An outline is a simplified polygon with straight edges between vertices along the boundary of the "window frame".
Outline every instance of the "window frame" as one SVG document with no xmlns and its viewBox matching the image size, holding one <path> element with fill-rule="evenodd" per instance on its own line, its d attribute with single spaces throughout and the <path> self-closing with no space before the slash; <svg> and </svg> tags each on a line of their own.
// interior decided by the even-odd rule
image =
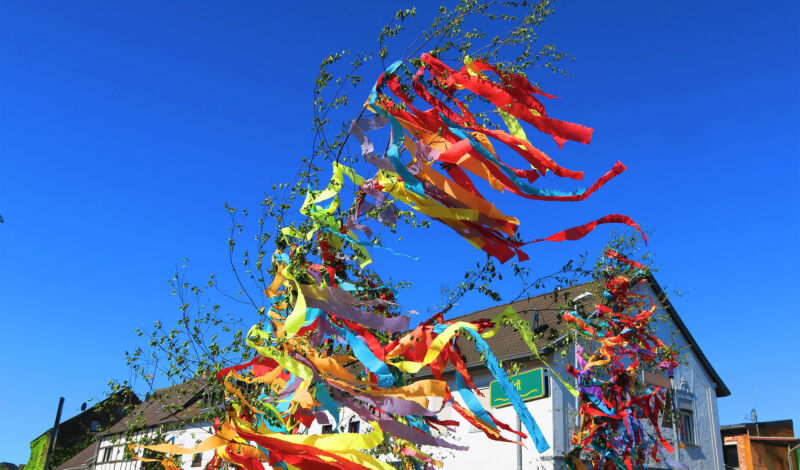
<svg viewBox="0 0 800 470">
<path fill-rule="evenodd" d="M 357 420 L 353 420 L 348 423 L 348 433 L 360 433 L 360 422 Z M 355 430 L 352 429 L 355 428 Z"/>
<path fill-rule="evenodd" d="M 738 448 L 738 444 L 734 442 L 723 442 L 723 462 L 726 468 L 737 469 L 741 468 L 741 462 L 739 462 Z M 736 464 L 735 466 L 725 461 L 729 453 L 729 449 L 733 449 L 732 455 L 736 460 Z"/>
<path fill-rule="evenodd" d="M 698 446 L 695 418 L 695 400 L 690 397 L 678 395 L 677 414 L 679 433 L 679 442 L 685 445 Z"/>
</svg>

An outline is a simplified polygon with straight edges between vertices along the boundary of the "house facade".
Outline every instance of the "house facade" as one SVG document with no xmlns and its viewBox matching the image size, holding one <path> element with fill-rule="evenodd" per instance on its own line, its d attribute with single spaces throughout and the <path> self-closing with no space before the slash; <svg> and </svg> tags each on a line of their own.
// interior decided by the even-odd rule
<svg viewBox="0 0 800 470">
<path fill-rule="evenodd" d="M 68 466 L 63 466 L 56 470 L 161 470 L 162 466 L 158 463 L 143 462 L 134 458 L 128 448 L 129 443 L 134 442 L 170 443 L 188 448 L 194 447 L 201 441 L 212 435 L 212 421 L 207 417 L 212 408 L 207 408 L 208 399 L 201 382 L 197 380 L 174 386 L 157 390 L 132 411 L 130 415 L 102 434 L 90 450 L 84 450 L 83 461 L 67 462 Z M 213 456 L 215 451 L 211 450 L 201 453 L 176 457 L 176 463 L 185 470 L 194 468 L 203 469 Z M 139 451 L 140 456 L 156 458 L 152 453 Z"/>
<path fill-rule="evenodd" d="M 602 294 L 602 287 L 589 283 L 561 291 L 557 296 L 546 294 L 509 304 L 545 339 L 539 346 L 547 365 L 535 360 L 517 332 L 509 328 L 501 330 L 488 342 L 499 359 L 506 364 L 513 362 L 520 363 L 520 374 L 511 377 L 512 382 L 520 381 L 526 404 L 551 447 L 540 455 L 529 441 L 526 447 L 491 440 L 453 411 L 440 418 L 460 422 L 455 433 L 448 436 L 457 444 L 470 446 L 468 451 L 460 452 L 434 451 L 433 455 L 444 463 L 444 469 L 472 469 L 495 468 L 524 470 L 565 468 L 563 455 L 571 449 L 570 439 L 576 418 L 576 400 L 554 376 L 548 365 L 564 379 L 575 380 L 565 372 L 567 363 L 573 360 L 575 353 L 572 347 L 558 348 L 567 329 L 560 317 L 563 300 L 578 297 L 590 291 L 597 300 Z M 731 394 L 654 279 L 650 278 L 647 284 L 639 288 L 639 292 L 650 296 L 658 303 L 656 335 L 666 342 L 675 344 L 682 351 L 681 364 L 674 372 L 672 398 L 678 419 L 676 423 L 664 421 L 661 434 L 678 449 L 671 455 L 661 454 L 661 463 L 653 463 L 650 468 L 667 468 L 666 459 L 682 463 L 694 470 L 717 470 L 723 468 L 723 452 L 717 403 L 717 399 Z M 501 400 L 493 399 L 492 384 L 494 377 L 486 370 L 472 344 L 465 342 L 460 345 L 473 380 L 484 396 L 479 398 L 481 404 L 503 422 L 520 429 L 520 424 L 513 409 Z M 338 424 L 338 432 L 364 431 L 369 429 L 356 416 L 342 415 Z M 449 320 L 473 320 L 492 317 L 502 312 L 508 305 L 500 305 Z M 312 427 L 312 433 L 331 432 L 333 427 L 330 423 L 324 428 Z M 453 369 L 445 369 L 445 378 L 454 381 Z M 429 378 L 424 373 L 416 378 Z M 594 304 L 588 299 L 586 308 Z M 451 389 L 455 389 L 455 383 L 450 382 Z"/>
<path fill-rule="evenodd" d="M 800 466 L 800 437 L 795 437 L 792 419 L 778 421 L 756 422 L 720 426 L 724 450 L 724 463 L 726 469 L 759 470 L 797 470 Z"/>
<path fill-rule="evenodd" d="M 60 469 L 63 465 L 77 457 L 76 461 L 80 461 L 85 454 L 86 447 L 95 440 L 96 434 L 120 421 L 130 409 L 140 403 L 139 398 L 128 388 L 123 388 L 87 409 L 86 407 L 78 414 L 59 423 L 55 440 L 55 445 L 49 462 L 50 468 Z M 53 431 L 52 427 L 31 442 L 31 455 L 26 468 L 33 470 L 43 470 Z"/>
<path fill-rule="evenodd" d="M 570 439 L 576 418 L 576 400 L 554 376 L 554 371 L 566 380 L 574 380 L 566 372 L 567 364 L 574 360 L 575 352 L 565 339 L 567 329 L 561 317 L 561 307 L 566 299 L 583 298 L 587 310 L 593 303 L 585 293 L 590 292 L 596 299 L 603 295 L 601 286 L 591 283 L 511 303 L 513 307 L 542 338 L 539 349 L 548 364 L 536 360 L 518 333 L 510 328 L 501 328 L 494 337 L 487 340 L 498 358 L 507 365 L 512 362 L 520 364 L 519 373 L 511 377 L 512 382 L 518 382 L 527 406 L 550 445 L 549 450 L 539 454 L 528 441 L 526 447 L 490 440 L 454 412 L 440 417 L 446 420 L 458 420 L 460 424 L 448 439 L 470 448 L 464 452 L 450 452 L 434 449 L 434 457 L 444 462 L 444 469 L 472 469 L 495 468 L 524 470 L 565 468 L 563 455 L 571 449 Z M 639 293 L 648 295 L 657 302 L 655 332 L 663 341 L 676 345 L 681 351 L 681 365 L 676 369 L 671 384 L 671 402 L 678 419 L 662 423 L 662 433 L 677 449 L 672 455 L 661 454 L 661 463 L 653 463 L 650 468 L 668 468 L 665 459 L 679 462 L 693 470 L 716 470 L 724 468 L 723 449 L 716 399 L 731 394 L 653 278 L 648 283 L 640 287 Z M 135 420 L 134 442 L 146 438 L 190 448 L 211 435 L 211 420 L 201 418 L 207 410 L 202 390 L 196 386 L 193 391 L 177 392 L 172 388 L 155 391 L 159 398 L 148 398 L 129 417 L 111 428 L 91 451 L 85 451 L 82 462 L 73 462 L 59 470 L 150 470 L 150 464 L 136 460 L 127 452 L 129 421 Z M 484 394 L 478 400 L 500 420 L 523 431 L 512 407 L 493 391 L 493 377 L 486 369 L 472 344 L 459 338 L 466 363 L 476 385 Z M 318 434 L 337 432 L 368 432 L 370 427 L 344 409 L 335 424 L 331 415 L 319 409 L 329 420 L 315 422 L 307 432 Z M 213 456 L 214 450 L 190 456 L 182 456 L 180 464 L 183 469 L 204 468 Z M 449 320 L 473 320 L 492 317 L 502 312 L 508 305 L 500 305 Z M 445 379 L 454 381 L 453 369 L 445 369 Z M 428 378 L 423 373 L 413 378 Z"/>
</svg>

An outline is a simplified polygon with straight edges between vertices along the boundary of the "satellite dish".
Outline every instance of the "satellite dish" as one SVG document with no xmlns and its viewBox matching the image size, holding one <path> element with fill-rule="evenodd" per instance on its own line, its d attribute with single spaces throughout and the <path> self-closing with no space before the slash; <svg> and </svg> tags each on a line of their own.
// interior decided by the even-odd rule
<svg viewBox="0 0 800 470">
<path fill-rule="evenodd" d="M 751 421 L 757 422 L 757 414 L 755 409 L 752 409 L 751 412 L 750 417 Z"/>
<path fill-rule="evenodd" d="M 81 411 L 85 411 L 87 407 L 87 403 L 85 402 L 83 402 L 80 408 Z"/>
</svg>

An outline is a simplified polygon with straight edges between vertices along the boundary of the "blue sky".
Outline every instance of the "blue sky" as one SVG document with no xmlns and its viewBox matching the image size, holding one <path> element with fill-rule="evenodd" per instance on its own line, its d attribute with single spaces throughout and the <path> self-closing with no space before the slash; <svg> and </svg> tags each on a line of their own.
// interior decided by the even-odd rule
<svg viewBox="0 0 800 470">
<path fill-rule="evenodd" d="M 184 257 L 191 258 L 191 275 L 200 282 L 209 274 L 226 272 L 227 240 L 224 202 L 255 209 L 268 187 L 289 177 L 309 149 L 312 86 L 320 60 L 333 50 L 373 48 L 378 30 L 403 3 L 365 2 L 283 2 L 275 7 L 262 2 L 3 2 L 0 12 L 0 212 L 6 220 L 0 227 L 0 371 L 8 382 L 0 390 L 0 461 L 26 462 L 29 442 L 51 425 L 58 397 L 66 396 L 65 417 L 75 414 L 83 401 L 102 396 L 109 378 L 128 379 L 122 353 L 138 344 L 133 329 L 177 318 L 177 304 L 165 282 Z M 529 133 L 554 158 L 595 178 L 621 159 L 630 169 L 583 203 L 551 205 L 496 196 L 502 209 L 521 216 L 523 236 L 531 239 L 614 212 L 629 214 L 653 232 L 649 247 L 655 254 L 660 284 L 684 293 L 671 300 L 733 395 L 719 401 L 721 423 L 737 423 L 755 406 L 761 420 L 792 418 L 800 424 L 800 407 L 792 398 L 798 386 L 798 235 L 799 68 L 798 3 L 784 0 L 761 5 L 740 1 L 674 2 L 564 2 L 542 31 L 542 38 L 577 56 L 568 79 L 543 72 L 534 78 L 562 100 L 548 104 L 549 114 L 596 128 L 591 146 L 569 143 L 560 152 L 543 136 Z M 439 303 L 439 286 L 451 284 L 482 256 L 443 228 L 407 235 L 399 250 L 421 256 L 419 261 L 376 254 L 376 270 L 415 283 L 402 299 L 405 307 L 422 311 Z M 581 242 L 537 245 L 529 248 L 533 272 L 548 273 L 579 253 L 601 249 L 611 229 L 603 227 Z M 462 314 L 488 304 L 473 297 L 458 306 Z M 369 82 L 380 72 L 375 64 L 364 73 Z M 420 18 L 432 12 L 420 6 Z"/>
</svg>

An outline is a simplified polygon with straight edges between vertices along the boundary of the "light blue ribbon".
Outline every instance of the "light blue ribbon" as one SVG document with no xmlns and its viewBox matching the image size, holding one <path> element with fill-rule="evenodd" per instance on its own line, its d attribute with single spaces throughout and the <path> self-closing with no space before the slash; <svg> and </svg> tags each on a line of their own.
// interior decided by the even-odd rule
<svg viewBox="0 0 800 470">
<path fill-rule="evenodd" d="M 417 195 L 423 198 L 427 198 L 424 191 L 422 184 L 408 169 L 399 158 L 399 146 L 404 142 L 405 134 L 400 122 L 395 118 L 377 106 L 373 106 L 374 111 L 379 115 L 384 117 L 390 122 L 392 129 L 392 140 L 386 154 L 393 166 L 397 174 L 402 177 L 406 188 Z M 370 93 L 369 104 L 372 105 L 378 100 L 377 82 Z M 386 74 L 393 74 L 402 63 L 401 61 L 396 61 L 386 69 Z"/>
<path fill-rule="evenodd" d="M 486 359 L 487 366 L 510 401 L 521 421 L 529 432 L 538 452 L 543 452 L 549 449 L 550 447 L 537 423 L 530 413 L 518 392 L 509 380 L 505 371 L 499 364 L 499 362 L 484 339 L 475 330 L 468 328 L 460 328 L 464 331 L 472 336 L 475 341 L 478 351 L 483 354 Z M 434 333 L 440 334 L 450 325 L 439 324 L 434 327 Z"/>
<path fill-rule="evenodd" d="M 467 406 L 472 413 L 488 426 L 496 429 L 496 426 L 487 411 L 483 407 L 476 396 L 470 389 L 466 387 L 465 383 L 460 373 L 456 372 L 456 386 L 459 393 Z"/>
<path fill-rule="evenodd" d="M 330 395 L 326 387 L 320 382 L 316 382 L 315 391 L 316 391 L 315 396 L 316 400 L 320 402 L 325 409 L 332 415 L 336 424 L 334 427 L 338 427 L 340 418 L 338 406 L 337 404 Z"/>
<path fill-rule="evenodd" d="M 387 364 L 377 358 L 362 339 L 347 328 L 342 328 L 335 325 L 330 325 L 334 328 L 345 338 L 348 344 L 352 349 L 355 356 L 368 370 L 377 376 L 379 387 L 389 387 L 393 385 L 394 381 L 394 377 L 388 367 Z"/>
</svg>

